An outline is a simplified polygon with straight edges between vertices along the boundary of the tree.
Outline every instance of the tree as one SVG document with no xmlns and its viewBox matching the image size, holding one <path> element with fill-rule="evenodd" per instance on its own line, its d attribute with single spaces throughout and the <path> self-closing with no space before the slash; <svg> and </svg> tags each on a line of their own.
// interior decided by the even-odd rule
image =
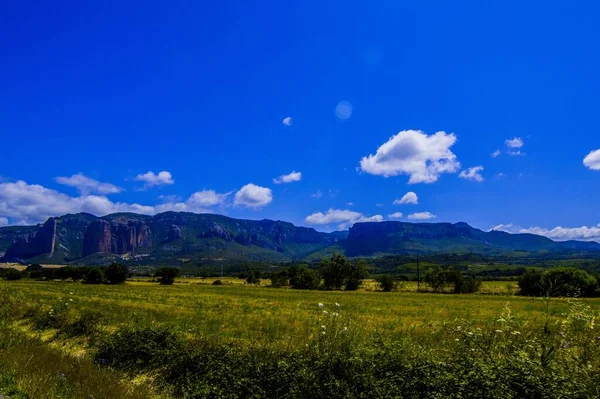
<svg viewBox="0 0 600 399">
<path fill-rule="evenodd" d="M 125 282 L 128 275 L 128 268 L 121 264 L 114 262 L 105 270 L 105 277 L 108 284 L 119 284 Z"/>
<path fill-rule="evenodd" d="M 598 281 L 592 276 L 585 271 L 577 268 L 559 267 L 543 271 L 545 272 L 531 271 L 527 272 L 520 277 L 518 283 L 521 295 L 538 296 L 554 296 L 558 297 L 575 296 L 594 296 L 600 294 L 598 291 Z"/>
<path fill-rule="evenodd" d="M 103 281 L 103 274 L 101 269 L 99 268 L 90 268 L 84 278 L 83 282 L 87 284 L 101 284 Z"/>
<path fill-rule="evenodd" d="M 345 290 L 350 291 L 358 290 L 362 284 L 363 279 L 368 278 L 369 274 L 368 267 L 365 261 L 362 259 L 357 262 L 347 263 L 345 271 Z"/>
<path fill-rule="evenodd" d="M 326 289 L 341 289 L 345 282 L 346 276 L 346 260 L 344 256 L 339 254 L 334 254 L 331 259 L 324 258 L 321 263 L 320 272 Z"/>
<path fill-rule="evenodd" d="M 246 281 L 249 284 L 254 284 L 259 285 L 260 283 L 259 273 L 253 270 L 251 270 L 248 274 Z"/>
<path fill-rule="evenodd" d="M 176 268 L 172 267 L 164 267 L 156 270 L 153 277 L 158 278 L 159 283 L 162 285 L 172 285 L 176 277 L 180 276 L 180 270 Z"/>
<path fill-rule="evenodd" d="M 443 291 L 450 283 L 447 278 L 447 275 L 445 270 L 438 266 L 436 266 L 429 269 L 425 275 L 424 281 L 431 287 L 434 291 L 439 292 Z"/>
<path fill-rule="evenodd" d="M 274 288 L 278 288 L 286 286 L 290 285 L 289 284 L 289 279 L 288 272 L 285 270 L 281 270 L 276 272 L 271 273 L 270 279 L 271 281 L 271 286 Z"/>
<path fill-rule="evenodd" d="M 288 270 L 288 273 L 291 287 L 295 289 L 316 289 L 319 287 L 321 280 L 317 272 L 304 266 L 294 266 Z"/>
<path fill-rule="evenodd" d="M 398 283 L 392 276 L 383 274 L 385 275 L 380 275 L 376 277 L 376 281 L 378 282 L 380 288 L 385 292 L 389 292 L 394 291 L 397 287 Z"/>
</svg>

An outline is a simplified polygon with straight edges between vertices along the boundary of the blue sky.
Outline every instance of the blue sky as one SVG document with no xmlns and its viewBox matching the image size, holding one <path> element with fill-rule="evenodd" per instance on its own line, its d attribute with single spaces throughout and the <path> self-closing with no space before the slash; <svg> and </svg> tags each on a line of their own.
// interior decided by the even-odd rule
<svg viewBox="0 0 600 399">
<path fill-rule="evenodd" d="M 233 217 L 281 219 L 323 230 L 341 229 L 359 220 L 396 220 L 465 221 L 484 230 L 500 225 L 508 231 L 534 231 L 556 238 L 600 239 L 600 151 L 600 132 L 597 121 L 600 61 L 600 27 L 596 21 L 600 6 L 593 2 L 356 2 L 352 1 L 244 2 L 37 2 L 7 1 L 0 16 L 0 208 L 0 224 L 34 223 L 61 213 L 81 211 L 96 213 L 129 210 L 152 213 L 170 209 L 222 213 Z M 417 194 L 417 203 L 393 204 L 409 192 Z"/>
</svg>

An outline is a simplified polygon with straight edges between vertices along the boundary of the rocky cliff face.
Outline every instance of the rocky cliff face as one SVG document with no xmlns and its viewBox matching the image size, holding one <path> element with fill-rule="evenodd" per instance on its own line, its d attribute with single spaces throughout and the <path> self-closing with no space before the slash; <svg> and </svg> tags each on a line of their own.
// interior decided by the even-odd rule
<svg viewBox="0 0 600 399">
<path fill-rule="evenodd" d="M 111 227 L 110 222 L 100 219 L 89 224 L 85 233 L 83 243 L 82 255 L 85 256 L 96 253 L 111 253 L 112 241 Z"/>
<path fill-rule="evenodd" d="M 90 223 L 84 236 L 82 256 L 86 256 L 97 253 L 104 253 L 123 254 L 133 252 L 141 248 L 152 248 L 153 242 L 151 228 L 142 221 L 134 220 L 120 219 L 109 221 L 100 219 Z"/>
<path fill-rule="evenodd" d="M 6 259 L 25 259 L 34 257 L 39 255 L 46 254 L 51 257 L 55 249 L 56 237 L 56 232 L 57 224 L 55 218 L 50 218 L 36 231 L 31 232 L 26 235 L 18 237 L 15 241 L 7 250 L 5 256 Z"/>
</svg>

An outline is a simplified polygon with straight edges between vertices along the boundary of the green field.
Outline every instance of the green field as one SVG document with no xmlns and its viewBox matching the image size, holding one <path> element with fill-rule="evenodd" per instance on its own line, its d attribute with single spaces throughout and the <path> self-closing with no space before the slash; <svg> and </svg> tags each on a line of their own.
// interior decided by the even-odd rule
<svg viewBox="0 0 600 399">
<path fill-rule="evenodd" d="M 79 283 L 30 281 L 26 280 L 0 284 L 1 288 L 20 311 L 4 314 L 3 337 L 18 336 L 25 340 L 22 347 L 1 346 L 4 360 L 9 355 L 23 362 L 24 355 L 17 354 L 35 347 L 38 352 L 51 350 L 58 368 L 61 362 L 82 380 L 76 383 L 81 387 L 117 376 L 122 383 L 121 389 L 132 397 L 166 397 L 164 386 L 155 380 L 155 370 L 107 368 L 89 366 L 98 347 L 97 340 L 117 332 L 148 327 L 173 333 L 185 342 L 209 342 L 212 348 L 231 347 L 264 351 L 273 354 L 300 351 L 320 340 L 330 329 L 349 328 L 352 332 L 352 345 L 368 350 L 372 345 L 409 345 L 401 351 L 415 350 L 414 357 L 430 351 L 435 362 L 448 362 L 452 357 L 449 351 L 476 349 L 476 347 L 456 348 L 457 342 L 463 340 L 457 326 L 470 326 L 471 331 L 483 331 L 493 337 L 488 350 L 501 359 L 505 359 L 507 355 L 494 346 L 527 336 L 537 347 L 529 351 L 523 346 L 523 353 L 534 354 L 552 340 L 556 352 L 561 338 L 558 331 L 573 310 L 573 300 L 561 299 L 528 298 L 512 295 L 515 283 L 499 282 L 484 282 L 481 293 L 463 295 L 416 292 L 415 283 L 407 283 L 397 292 L 385 293 L 376 291 L 373 282 L 367 282 L 362 290 L 354 292 L 332 291 L 308 291 L 249 286 L 238 279 L 225 279 L 225 285 L 217 286 L 211 284 L 214 279 L 180 279 L 173 286 L 161 286 L 148 280 L 141 279 L 121 285 L 84 285 Z M 32 393 L 36 373 L 6 361 L 0 362 L 0 387 L 12 384 L 16 392 Z M 97 333 L 68 338 L 59 333 L 61 326 L 75 323 L 82 314 L 101 313 L 102 319 Z M 43 316 L 60 310 L 62 314 L 61 324 L 36 329 L 32 326 Z M 600 299 L 580 299 L 577 306 L 596 318 L 600 307 Z M 512 330 L 519 332 L 503 340 L 496 337 L 506 328 L 501 320 L 507 313 L 508 308 L 511 313 Z M 600 361 L 597 357 L 600 338 L 591 344 L 595 355 L 584 365 L 597 374 Z M 49 391 L 56 392 L 56 384 L 61 383 L 58 372 L 54 376 L 44 377 Z M 74 358 L 93 381 L 88 381 L 75 371 Z M 597 321 L 592 321 L 591 330 L 583 332 L 599 335 Z M 544 326 L 553 325 L 552 337 L 544 335 Z M 79 397 L 67 390 L 65 395 L 44 397 Z M 220 397 L 198 394 L 184 397 Z"/>
</svg>

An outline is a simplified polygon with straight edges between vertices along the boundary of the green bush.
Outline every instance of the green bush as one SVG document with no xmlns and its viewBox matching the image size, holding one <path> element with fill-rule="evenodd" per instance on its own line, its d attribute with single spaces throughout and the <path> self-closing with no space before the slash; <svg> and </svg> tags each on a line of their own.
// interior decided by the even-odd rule
<svg viewBox="0 0 600 399">
<path fill-rule="evenodd" d="M 94 357 L 97 364 L 113 366 L 131 371 L 142 371 L 161 368 L 182 354 L 181 345 L 175 334 L 167 329 L 153 326 L 131 327 L 125 327 L 113 334 L 100 338 Z"/>
<path fill-rule="evenodd" d="M 162 285 L 172 285 L 174 282 L 176 277 L 180 276 L 180 270 L 176 268 L 172 267 L 164 267 L 156 270 L 153 277 L 158 278 L 159 283 Z"/>
<path fill-rule="evenodd" d="M 129 272 L 127 267 L 121 264 L 113 262 L 110 266 L 107 267 L 104 273 L 107 284 L 120 284 L 126 281 Z"/>
<path fill-rule="evenodd" d="M 388 275 L 380 275 L 376 277 L 376 281 L 377 281 L 381 290 L 385 292 L 389 292 L 394 291 L 397 287 L 398 283 L 392 276 Z"/>
<path fill-rule="evenodd" d="M 103 271 L 99 268 L 89 268 L 83 279 L 84 284 L 101 284 L 104 280 Z"/>
<path fill-rule="evenodd" d="M 252 270 L 248 273 L 248 277 L 246 279 L 247 284 L 261 285 L 260 284 L 261 280 L 260 279 L 258 276 L 259 275 L 256 271 Z"/>
<path fill-rule="evenodd" d="M 223 281 L 221 280 L 216 280 L 211 284 L 214 285 L 218 285 L 216 286 L 224 285 Z"/>
<path fill-rule="evenodd" d="M 22 273 L 17 270 L 13 269 L 7 269 L 5 273 L 5 277 L 7 281 L 13 281 L 20 280 L 22 277 Z"/>
<path fill-rule="evenodd" d="M 104 317 L 102 313 L 96 310 L 88 310 L 81 313 L 81 314 L 75 321 L 68 325 L 63 327 L 63 331 L 66 335 L 71 336 L 89 336 L 94 334 L 99 331 L 100 324 L 104 321 Z"/>
</svg>

